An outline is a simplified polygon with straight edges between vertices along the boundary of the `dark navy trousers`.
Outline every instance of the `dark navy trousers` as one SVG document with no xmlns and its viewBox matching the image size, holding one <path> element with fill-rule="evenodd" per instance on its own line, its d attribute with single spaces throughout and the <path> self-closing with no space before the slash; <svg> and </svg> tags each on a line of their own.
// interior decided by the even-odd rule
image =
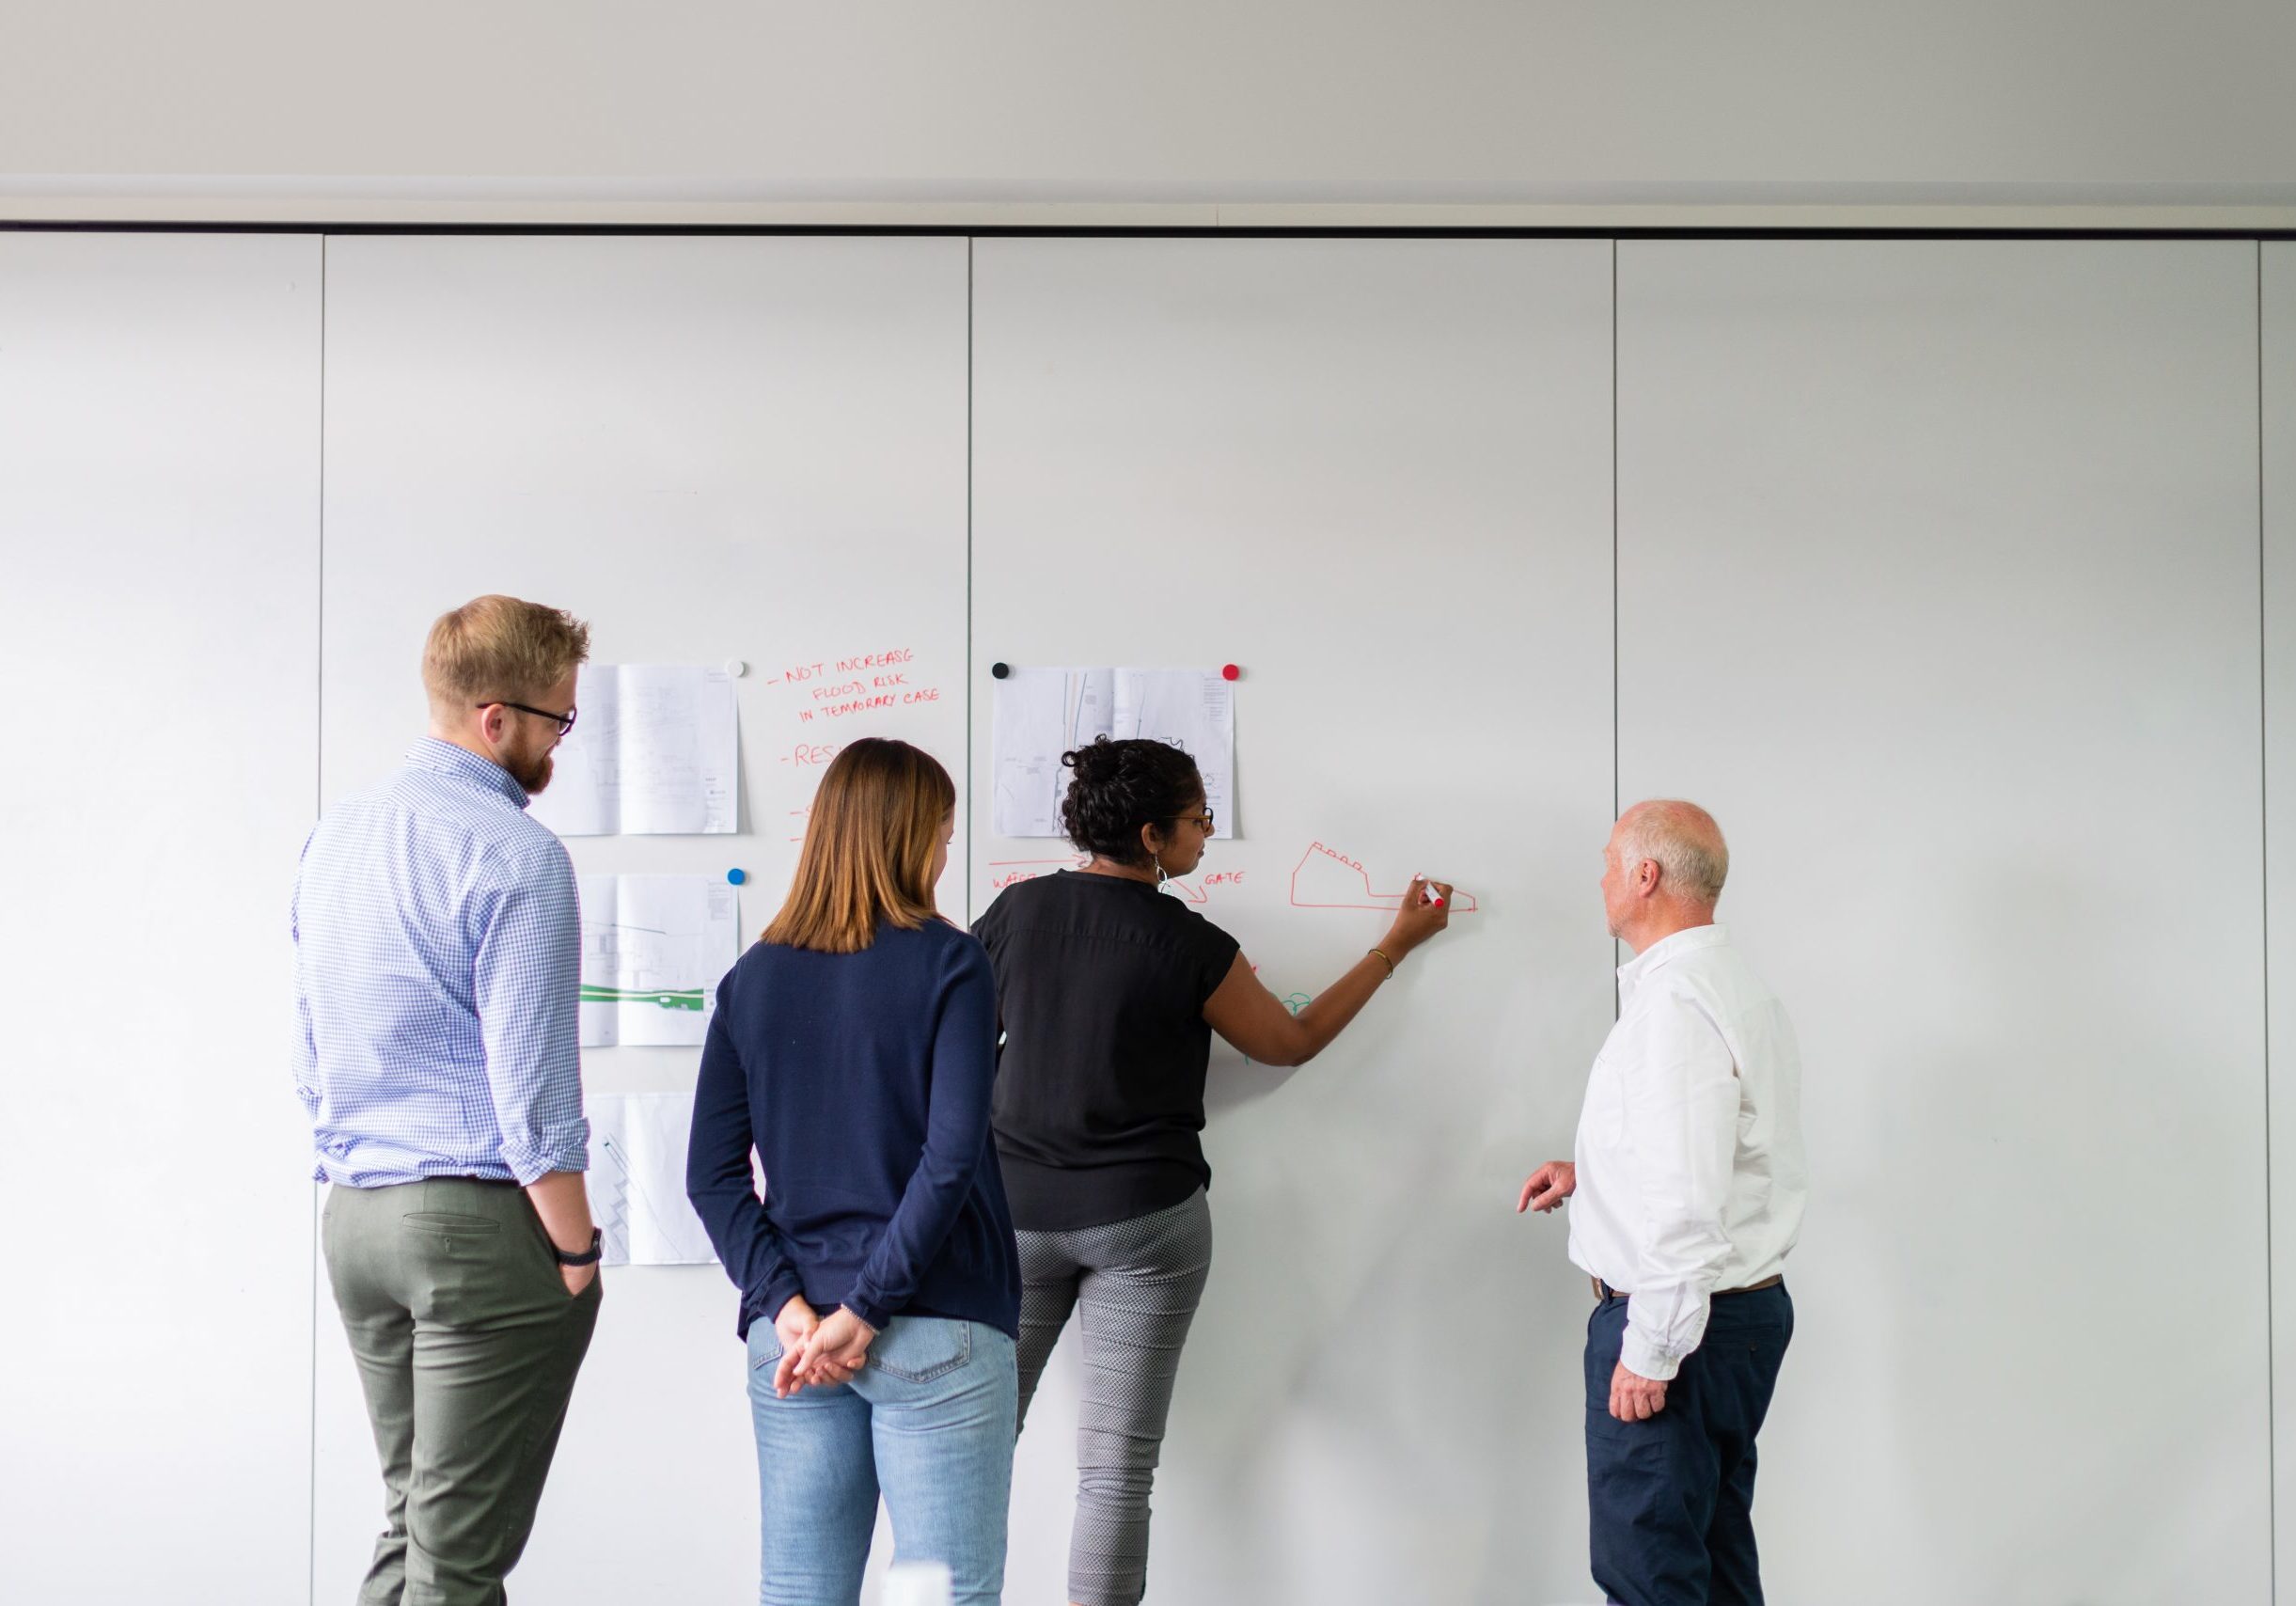
<svg viewBox="0 0 2296 1606">
<path fill-rule="evenodd" d="M 1760 1606 L 1763 1600 L 1751 1513 L 1756 1467 L 1755 1443 L 1793 1329 L 1793 1305 L 1784 1284 L 1714 1298 L 1705 1337 L 1669 1385 L 1664 1410 L 1643 1422 L 1621 1422 L 1609 1413 L 1610 1390 L 1628 1315 L 1626 1297 L 1605 1299 L 1590 1316 L 1585 1352 L 1585 1422 L 1594 1577 L 1609 1601 L 1626 1606 Z"/>
</svg>

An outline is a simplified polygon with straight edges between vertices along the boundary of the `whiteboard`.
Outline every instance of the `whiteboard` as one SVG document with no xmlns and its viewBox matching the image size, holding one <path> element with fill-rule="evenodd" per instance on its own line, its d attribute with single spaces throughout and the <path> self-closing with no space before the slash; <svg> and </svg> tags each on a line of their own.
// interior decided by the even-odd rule
<svg viewBox="0 0 2296 1606">
<path fill-rule="evenodd" d="M 1607 243 L 995 240 L 976 244 L 973 641 L 976 685 L 991 665 L 1237 666 L 1237 840 L 1218 842 L 1184 895 L 1236 937 L 1279 996 L 1326 986 L 1387 929 L 1366 891 L 1396 893 L 1417 870 L 1455 880 L 1480 906 L 1415 957 L 1326 1055 L 1294 1073 L 1247 1065 L 1223 1047 L 1212 1066 L 1215 1267 L 1183 1367 L 1155 1498 L 1152 1599 L 1513 1602 L 1586 1598 L 1579 1346 L 1590 1298 L 1564 1259 L 1560 1225 L 1511 1214 L 1529 1166 L 1568 1151 L 1584 1071 L 1612 1016 L 1611 957 L 1596 886 L 1611 813 L 1610 247 Z M 1008 1599 L 1063 1599 L 1077 1394 L 1073 1330 L 1046 1378 L 1019 1450 Z M 1011 877 L 1058 866 L 1060 843 L 987 837 L 983 810 L 973 833 L 975 910 Z M 975 775 L 986 775 L 986 722 L 975 721 Z"/>
<path fill-rule="evenodd" d="M 1510 1215 L 1522 1170 L 1565 1149 L 1612 992 L 1594 882 L 1614 795 L 1687 790 L 1717 807 L 1738 855 L 1726 911 L 1803 1028 L 1816 1198 L 1793 1275 L 1803 1321 L 1766 1439 L 1761 1525 L 1776 1598 L 2119 1603 L 2264 1598 L 2271 1562 L 2270 1350 L 2290 1346 L 2290 1179 L 2266 1203 L 2268 1124 L 2286 1172 L 2296 1096 L 2266 1109 L 2265 1006 L 2288 1026 L 2287 965 L 2265 974 L 2263 914 L 2288 928 L 2287 825 L 2296 247 L 2243 242 L 1628 242 L 1617 247 L 1616 510 L 1609 242 L 0 236 L 0 650 L 11 676 L 138 712 L 127 771 L 71 791 L 0 790 L 23 863 L 13 974 L 67 992 L 203 909 L 197 942 L 285 982 L 284 895 L 313 806 L 384 775 L 423 724 L 416 654 L 437 610 L 501 588 L 591 617 L 602 662 L 744 662 L 740 834 L 577 842 L 585 874 L 748 874 L 742 929 L 762 926 L 792 866 L 837 662 L 906 651 L 941 695 L 873 722 L 981 775 L 989 662 L 1238 665 L 1238 819 L 1192 889 L 1284 995 L 1324 985 L 1384 928 L 1375 894 L 1429 870 L 1477 899 L 1321 1061 L 1296 1073 L 1215 1063 L 1215 1279 L 1188 1354 L 1156 1503 L 1156 1599 L 1586 1601 L 1577 1358 L 1586 1305 L 1553 1223 Z M 44 1241 L 22 1244 L 6 1488 L 23 1532 L 0 1558 L 0 1596 L 343 1600 L 377 1526 L 379 1483 L 339 1326 L 312 1263 L 307 1132 L 245 1000 L 161 966 L 102 1038 L 35 1018 L 7 1067 L 11 1130 L 76 1139 L 19 1144 L 16 1175 L 118 1243 L 139 1237 L 127 1195 L 86 1194 L 83 1133 L 124 1119 L 132 1158 L 196 1150 L 182 1208 L 220 1220 L 140 1282 Z M 554 1602 L 747 1598 L 755 1586 L 755 1472 L 730 1287 L 715 1269 L 618 1274 L 517 1591 Z M 1076 1376 L 1062 1355 L 1033 1417 L 1015 1483 L 1012 1599 L 1060 1598 Z M 943 904 L 978 911 L 1001 881 L 1059 860 L 967 824 Z M 689 1087 L 692 1050 L 623 1048 L 588 1057 L 599 1094 Z M 86 768 L 77 732 L 26 715 L 9 748 L 34 778 Z M 86 1561 L 126 1513 L 159 1543 Z M 1429 1332 L 1473 1346 L 1450 1376 L 1423 1360 Z M 165 1303 L 168 1367 L 152 1368 L 149 1298 Z"/>
<path fill-rule="evenodd" d="M 443 607 L 496 589 L 569 608 L 590 621 L 599 662 L 747 664 L 738 681 L 743 809 L 736 836 L 573 838 L 580 873 L 749 874 L 741 899 L 745 941 L 765 924 L 787 885 L 820 768 L 854 735 L 901 736 L 964 768 L 966 244 L 955 240 L 360 239 L 328 243 L 324 773 L 330 800 L 385 772 L 424 724 L 417 666 L 426 627 Z M 542 1600 L 739 1599 L 756 1590 L 756 1472 L 732 1285 L 712 1267 L 616 1268 L 516 1592 Z M 380 1482 L 338 1320 L 320 1295 L 317 1598 L 349 1598 L 380 1519 Z M 593 1094 L 690 1089 L 695 1050 L 619 1048 L 585 1052 L 585 1080 Z M 897 653 L 907 689 L 936 695 L 832 716 L 816 693 L 872 679 Z"/>
<path fill-rule="evenodd" d="M 1802 1039 L 1814 1205 L 1789 1273 L 1799 1322 L 1764 1442 L 1756 1523 L 1776 1598 L 1910 1606 L 1958 1600 L 2133 1606 L 2266 1598 L 2270 1547 L 2259 733 L 2254 244 L 2225 243 L 1624 243 L 1619 246 L 1620 752 L 1623 795 L 1695 793 L 1731 832 L 1736 864 L 1722 908 L 1792 1012 Z"/>
</svg>

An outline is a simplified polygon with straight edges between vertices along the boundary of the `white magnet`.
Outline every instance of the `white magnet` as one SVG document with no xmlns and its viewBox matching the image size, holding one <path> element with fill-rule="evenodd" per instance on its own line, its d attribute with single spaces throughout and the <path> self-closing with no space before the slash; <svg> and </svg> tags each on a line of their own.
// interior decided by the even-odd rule
<svg viewBox="0 0 2296 1606">
<path fill-rule="evenodd" d="M 729 677 L 739 678 L 746 674 L 747 666 L 741 659 L 730 658 L 724 662 L 724 671 Z"/>
</svg>

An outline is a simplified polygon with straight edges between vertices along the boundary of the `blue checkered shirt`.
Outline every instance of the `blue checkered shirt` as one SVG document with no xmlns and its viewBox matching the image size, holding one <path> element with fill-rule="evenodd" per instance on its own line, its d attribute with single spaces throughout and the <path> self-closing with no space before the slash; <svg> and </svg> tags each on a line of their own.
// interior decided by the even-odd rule
<svg viewBox="0 0 2296 1606">
<path fill-rule="evenodd" d="M 321 1179 L 365 1189 L 454 1174 L 530 1183 L 551 1172 L 586 1170 L 588 1131 L 578 1068 L 579 920 L 575 879 L 563 843 L 525 812 L 528 794 L 499 766 L 450 743 L 424 738 L 391 779 L 328 810 L 305 845 L 291 912 L 296 955 L 295 1083 L 312 1121 Z"/>
</svg>

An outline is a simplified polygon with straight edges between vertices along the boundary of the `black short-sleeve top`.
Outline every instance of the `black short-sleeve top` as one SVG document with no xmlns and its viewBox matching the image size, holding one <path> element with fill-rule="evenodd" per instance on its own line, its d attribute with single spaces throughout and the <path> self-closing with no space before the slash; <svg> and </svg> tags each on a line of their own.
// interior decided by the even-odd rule
<svg viewBox="0 0 2296 1606">
<path fill-rule="evenodd" d="M 973 924 L 994 969 L 1003 1038 L 993 1103 L 993 1125 L 1014 1225 L 1027 1231 L 1072 1231 L 1128 1220 L 1179 1204 L 1211 1180 L 1201 1142 L 1211 1031 L 1202 1011 L 1240 952 L 1235 939 L 1173 897 L 1142 881 L 1086 872 L 1064 872 L 1008 887 Z"/>
</svg>

